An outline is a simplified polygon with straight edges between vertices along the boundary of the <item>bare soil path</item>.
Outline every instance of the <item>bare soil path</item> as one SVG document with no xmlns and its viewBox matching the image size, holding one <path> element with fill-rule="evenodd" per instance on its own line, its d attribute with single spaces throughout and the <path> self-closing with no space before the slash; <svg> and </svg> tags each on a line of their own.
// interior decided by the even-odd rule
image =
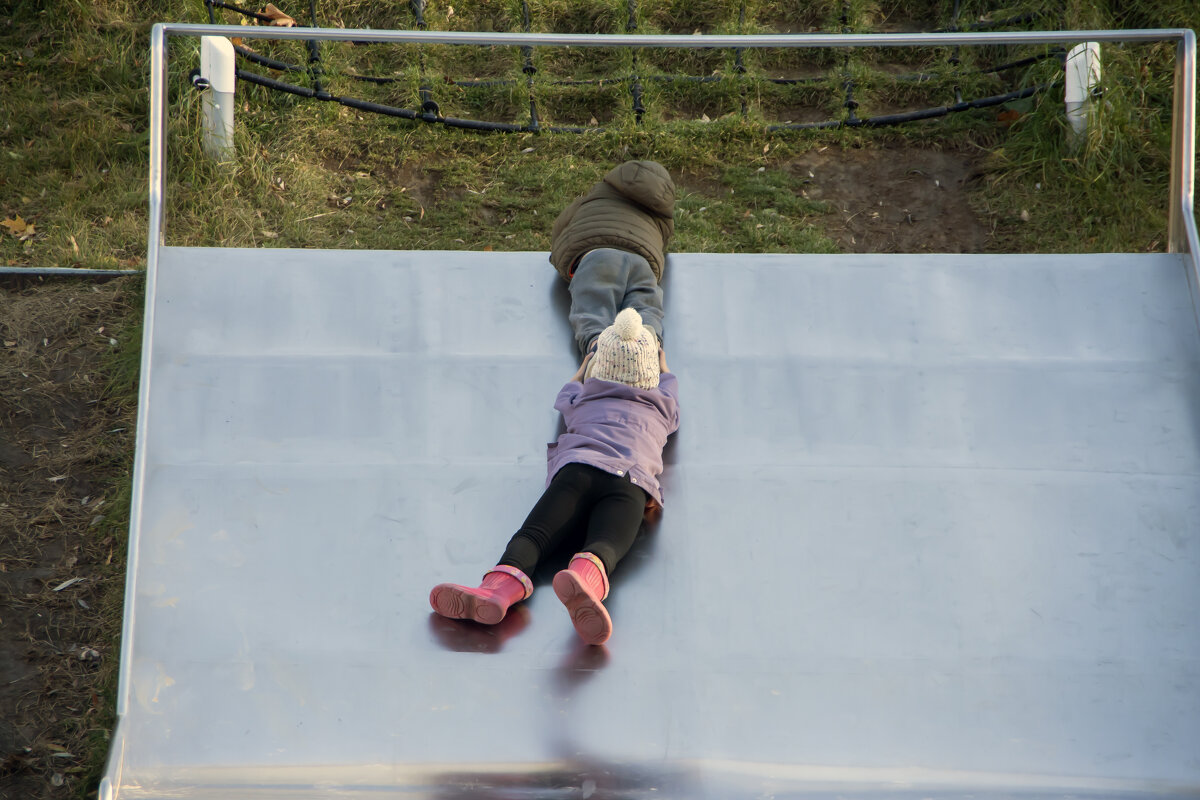
<svg viewBox="0 0 1200 800">
<path fill-rule="evenodd" d="M 86 761 L 90 741 L 107 736 L 112 698 L 100 696 L 101 671 L 115 669 L 117 653 L 103 623 L 119 600 L 122 581 L 119 535 L 108 529 L 104 515 L 114 503 L 129 502 L 121 489 L 133 443 L 133 409 L 121 407 L 109 399 L 104 364 L 118 345 L 125 346 L 131 299 L 139 296 L 127 278 L 100 283 L 71 279 L 45 282 L 22 278 L 0 281 L 0 798 L 7 800 L 78 797 L 91 778 Z"/>
</svg>

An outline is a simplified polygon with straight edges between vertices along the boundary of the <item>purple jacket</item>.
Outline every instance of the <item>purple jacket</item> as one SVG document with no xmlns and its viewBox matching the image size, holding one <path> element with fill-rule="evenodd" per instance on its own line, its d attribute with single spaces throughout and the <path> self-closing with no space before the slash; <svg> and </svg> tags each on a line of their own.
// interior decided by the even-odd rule
<svg viewBox="0 0 1200 800">
<path fill-rule="evenodd" d="M 566 384 L 558 394 L 554 406 L 563 416 L 567 430 L 547 450 L 548 467 L 547 486 L 561 467 L 571 463 L 587 464 L 620 476 L 628 474 L 632 482 L 643 489 L 661 505 L 662 499 L 658 477 L 663 469 L 662 452 L 669 435 L 678 429 L 677 379 L 672 373 L 663 373 L 658 388 L 648 390 L 594 378 Z"/>
</svg>

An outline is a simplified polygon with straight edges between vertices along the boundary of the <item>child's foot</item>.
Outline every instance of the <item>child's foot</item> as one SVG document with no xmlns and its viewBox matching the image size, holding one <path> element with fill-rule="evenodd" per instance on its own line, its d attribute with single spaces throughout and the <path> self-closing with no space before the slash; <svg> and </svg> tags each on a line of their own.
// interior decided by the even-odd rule
<svg viewBox="0 0 1200 800">
<path fill-rule="evenodd" d="M 483 624 L 492 625 L 499 623 L 507 612 L 508 606 L 496 600 L 489 592 L 454 584 L 445 583 L 434 587 L 430 595 L 431 606 L 441 616 L 456 619 L 469 619 Z"/>
<path fill-rule="evenodd" d="M 445 583 L 434 587 L 430 594 L 430 603 L 435 612 L 442 616 L 455 619 L 469 619 L 482 624 L 494 625 L 503 620 L 510 606 L 532 594 L 532 585 L 520 570 L 509 567 L 499 567 L 495 570 L 487 573 L 479 587 L 473 588 L 455 584 Z"/>
<path fill-rule="evenodd" d="M 607 578 L 602 565 L 596 557 L 589 554 L 580 554 L 573 558 L 568 568 L 557 573 L 553 580 L 553 587 L 557 597 L 568 610 L 577 633 L 587 644 L 600 645 L 607 641 L 613 632 L 611 619 L 602 602 L 607 593 Z"/>
</svg>

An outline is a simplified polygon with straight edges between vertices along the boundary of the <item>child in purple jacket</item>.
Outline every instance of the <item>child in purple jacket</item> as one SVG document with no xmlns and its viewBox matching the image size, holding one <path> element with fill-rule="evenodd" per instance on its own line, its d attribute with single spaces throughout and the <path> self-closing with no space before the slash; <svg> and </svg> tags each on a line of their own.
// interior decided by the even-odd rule
<svg viewBox="0 0 1200 800">
<path fill-rule="evenodd" d="M 648 508 L 663 503 L 657 476 L 663 471 L 662 452 L 669 435 L 678 429 L 677 380 L 669 371 L 655 333 L 644 326 L 636 309 L 624 309 L 596 341 L 595 351 L 586 355 L 578 371 L 559 393 L 554 406 L 563 415 L 567 431 L 548 447 L 547 488 L 517 533 L 512 537 L 497 566 L 486 574 L 478 588 L 442 583 L 429 594 L 432 607 L 441 616 L 490 624 L 499 623 L 513 604 L 529 597 L 534 589 L 529 577 L 542 559 L 574 536 L 582 534 L 583 548 L 553 580 L 554 592 L 569 612 L 578 635 L 589 644 L 603 644 L 612 634 L 612 621 L 603 603 L 609 592 L 608 576 L 632 545 Z"/>
</svg>

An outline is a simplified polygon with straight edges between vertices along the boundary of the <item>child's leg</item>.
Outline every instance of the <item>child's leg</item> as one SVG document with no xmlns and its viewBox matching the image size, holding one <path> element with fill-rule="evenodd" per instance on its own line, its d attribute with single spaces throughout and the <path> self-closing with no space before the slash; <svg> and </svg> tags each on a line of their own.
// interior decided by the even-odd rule
<svg viewBox="0 0 1200 800">
<path fill-rule="evenodd" d="M 567 608 L 577 632 L 586 643 L 601 645 L 612 635 L 612 621 L 602 602 L 609 592 L 608 575 L 630 548 L 640 528 L 645 509 L 646 495 L 626 478 L 608 476 L 607 484 L 594 505 L 588 521 L 588 532 L 583 551 L 574 556 L 569 567 L 556 575 L 553 584 L 556 595 Z"/>
<path fill-rule="evenodd" d="M 487 573 L 478 588 L 449 583 L 440 584 L 431 591 L 430 604 L 439 615 L 457 619 L 470 619 L 485 624 L 496 624 L 503 619 L 511 605 L 530 596 L 533 588 L 529 578 L 544 555 L 558 548 L 572 532 L 579 530 L 586 524 L 590 507 L 584 498 L 592 483 L 590 472 L 603 474 L 600 470 L 571 463 L 558 472 L 518 532 L 512 537 L 497 567 Z"/>
<path fill-rule="evenodd" d="M 644 324 L 653 330 L 661 343 L 663 338 L 663 290 L 650 265 L 644 258 L 632 253 L 625 253 L 629 263 L 626 291 L 618 311 L 627 308 L 633 308 L 638 311 Z"/>
<path fill-rule="evenodd" d="M 581 464 L 568 464 L 559 470 L 516 534 L 510 540 L 498 564 L 516 568 L 528 575 L 533 574 L 543 557 L 558 549 L 572 533 L 582 530 L 588 519 L 590 508 L 587 495 L 591 492 L 597 476 L 608 474 L 593 467 Z"/>
<path fill-rule="evenodd" d="M 607 490 L 593 506 L 588 519 L 587 532 L 582 551 L 594 554 L 603 564 L 606 575 L 610 575 L 629 550 L 636 538 L 644 518 L 647 496 L 645 492 L 630 481 L 628 477 L 608 476 L 612 479 Z"/>
<path fill-rule="evenodd" d="M 629 266 L 623 251 L 606 248 L 590 251 L 580 261 L 569 284 L 571 299 L 569 318 L 581 356 L 585 354 L 591 342 L 613 322 L 626 294 Z"/>
</svg>

